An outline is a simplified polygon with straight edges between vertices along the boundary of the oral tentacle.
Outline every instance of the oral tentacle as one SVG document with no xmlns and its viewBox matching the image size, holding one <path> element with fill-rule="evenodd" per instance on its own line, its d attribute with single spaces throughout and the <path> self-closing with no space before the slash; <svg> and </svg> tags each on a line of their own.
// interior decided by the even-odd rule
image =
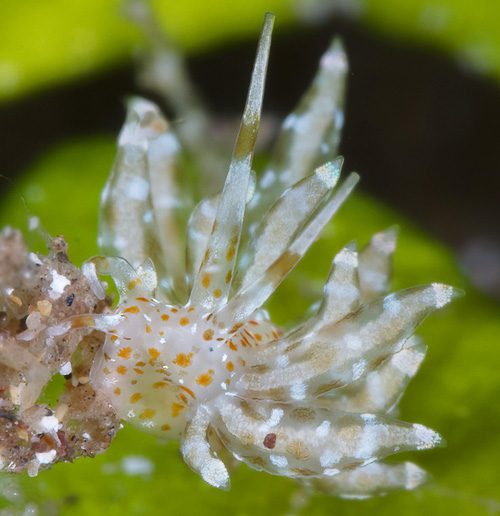
<svg viewBox="0 0 500 516">
<path fill-rule="evenodd" d="M 239 133 L 236 142 L 228 173 L 217 210 L 216 216 L 207 247 L 207 251 L 195 280 L 190 299 L 190 304 L 198 304 L 209 310 L 214 310 L 226 303 L 231 285 L 234 268 L 236 261 L 247 197 L 254 147 L 260 120 L 272 30 L 275 16 L 268 13 L 265 18 L 260 39 L 250 87 Z"/>
</svg>

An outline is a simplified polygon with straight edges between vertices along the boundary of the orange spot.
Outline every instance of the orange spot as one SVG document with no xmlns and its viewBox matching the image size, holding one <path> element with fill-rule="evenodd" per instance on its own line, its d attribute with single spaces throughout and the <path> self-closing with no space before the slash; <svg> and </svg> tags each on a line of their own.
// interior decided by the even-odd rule
<svg viewBox="0 0 500 516">
<path fill-rule="evenodd" d="M 164 332 L 162 331 L 160 331 L 158 332 L 160 336 L 163 336 L 164 334 Z"/>
<path fill-rule="evenodd" d="M 234 245 L 231 245 L 228 250 L 226 256 L 227 261 L 231 261 L 233 258 L 235 254 L 236 249 Z"/>
<path fill-rule="evenodd" d="M 278 336 L 275 330 L 274 332 L 273 330 L 272 335 L 274 339 L 278 339 Z"/>
<path fill-rule="evenodd" d="M 253 325 L 257 325 L 260 324 L 256 321 L 252 320 L 248 322 Z"/>
<path fill-rule="evenodd" d="M 140 375 L 144 374 L 144 371 L 140 370 L 142 369 L 134 368 L 134 371 L 138 374 L 142 374 Z"/>
<path fill-rule="evenodd" d="M 145 362 L 141 361 L 140 361 L 136 363 L 136 366 L 140 367 L 144 367 L 146 364 Z"/>
<path fill-rule="evenodd" d="M 193 307 L 191 307 L 186 311 L 191 312 L 195 310 L 195 308 Z"/>
<path fill-rule="evenodd" d="M 232 350 L 237 351 L 237 346 L 231 341 L 233 340 L 229 340 L 229 348 Z"/>
<path fill-rule="evenodd" d="M 127 371 L 127 368 L 125 366 L 121 365 L 119 366 L 118 366 L 116 370 L 118 374 L 123 375 L 125 375 Z"/>
<path fill-rule="evenodd" d="M 103 372 L 107 375 L 111 373 L 111 372 L 106 366 L 103 370 Z"/>
<path fill-rule="evenodd" d="M 171 310 L 172 313 L 176 313 L 179 311 L 177 309 L 173 308 Z"/>
<path fill-rule="evenodd" d="M 186 408 L 185 407 L 184 405 L 174 402 L 172 404 L 172 415 L 173 417 L 177 417 L 182 409 Z"/>
<path fill-rule="evenodd" d="M 136 286 L 140 285 L 143 282 L 139 279 L 141 278 L 135 278 L 135 279 L 130 281 L 127 286 L 129 290 L 133 290 Z"/>
<path fill-rule="evenodd" d="M 246 361 L 242 360 L 242 365 L 245 366 L 246 365 Z"/>
<path fill-rule="evenodd" d="M 202 279 L 201 283 L 204 288 L 208 288 L 211 282 L 211 277 L 205 274 Z"/>
<path fill-rule="evenodd" d="M 229 284 L 231 282 L 232 276 L 232 271 L 230 270 L 227 275 L 226 278 L 226 284 Z"/>
<path fill-rule="evenodd" d="M 192 390 L 184 386 L 180 385 L 179 387 L 189 394 L 193 399 L 196 399 L 195 395 Z"/>
<path fill-rule="evenodd" d="M 114 335 L 113 334 L 110 338 L 110 339 L 112 342 L 116 342 L 118 340 L 118 336 Z"/>
<path fill-rule="evenodd" d="M 173 363 L 178 365 L 181 367 L 187 367 L 192 364 L 191 358 L 193 355 L 193 353 L 186 354 L 182 353 L 179 353 L 173 361 Z"/>
<path fill-rule="evenodd" d="M 152 366 L 154 362 L 160 355 L 160 352 L 155 348 L 148 348 L 148 353 L 149 353 L 151 358 L 150 358 L 149 362 Z"/>
<path fill-rule="evenodd" d="M 110 356 L 105 353 L 104 352 L 104 357 L 106 361 L 108 361 L 112 358 Z"/>
<path fill-rule="evenodd" d="M 139 307 L 135 306 L 132 306 L 127 308 L 122 312 L 127 313 L 134 313 L 136 314 L 140 312 L 140 311 Z"/>
<path fill-rule="evenodd" d="M 203 339 L 207 341 L 209 341 L 213 338 L 214 332 L 212 329 L 207 329 L 203 334 Z"/>
<path fill-rule="evenodd" d="M 215 289 L 213 293 L 214 297 L 216 298 L 220 298 L 222 294 L 222 293 L 221 289 Z"/>
<path fill-rule="evenodd" d="M 153 384 L 153 388 L 156 389 L 165 387 L 167 384 L 168 383 L 164 382 L 159 381 L 161 382 L 156 382 Z"/>
<path fill-rule="evenodd" d="M 117 352 L 117 355 L 121 358 L 125 359 L 129 359 L 131 355 L 132 349 L 131 347 L 124 347 Z"/>
<path fill-rule="evenodd" d="M 131 404 L 135 404 L 136 403 L 142 398 L 142 394 L 140 393 L 135 393 L 130 397 L 129 401 Z"/>
<path fill-rule="evenodd" d="M 143 297 L 137 297 L 136 300 L 138 301 L 145 302 L 149 302 L 149 300 Z"/>
<path fill-rule="evenodd" d="M 226 369 L 231 372 L 234 370 L 234 365 L 230 360 L 226 365 Z"/>
<path fill-rule="evenodd" d="M 169 319 L 169 315 L 165 314 L 164 313 L 161 317 L 162 320 L 164 321 L 168 321 Z"/>
<path fill-rule="evenodd" d="M 180 324 L 181 326 L 185 326 L 189 324 L 189 319 L 184 317 L 180 319 Z"/>
<path fill-rule="evenodd" d="M 135 380 L 131 380 L 131 384 L 134 385 L 138 384 L 137 383 L 137 380 L 133 379 Z"/>
<path fill-rule="evenodd" d="M 167 431 L 171 429 L 171 426 L 167 424 L 165 424 L 161 426 L 161 430 L 163 431 Z"/>
<path fill-rule="evenodd" d="M 187 397 L 183 394 L 181 392 L 180 397 L 184 403 L 187 403 Z"/>
<path fill-rule="evenodd" d="M 140 419 L 152 419 L 155 414 L 156 414 L 156 410 L 150 409 L 151 408 L 146 408 L 139 416 Z"/>
<path fill-rule="evenodd" d="M 114 391 L 114 394 L 119 395 L 121 394 L 121 389 L 117 387 Z"/>
<path fill-rule="evenodd" d="M 145 328 L 146 332 L 147 333 L 151 333 L 151 328 L 149 324 L 146 324 Z"/>
<path fill-rule="evenodd" d="M 262 338 L 260 334 L 255 334 L 255 339 L 256 337 L 257 341 L 262 341 Z"/>
<path fill-rule="evenodd" d="M 204 373 L 197 377 L 196 382 L 199 385 L 203 386 L 207 386 L 211 384 L 212 382 L 212 377 L 210 373 L 211 372 L 205 373 Z"/>
</svg>

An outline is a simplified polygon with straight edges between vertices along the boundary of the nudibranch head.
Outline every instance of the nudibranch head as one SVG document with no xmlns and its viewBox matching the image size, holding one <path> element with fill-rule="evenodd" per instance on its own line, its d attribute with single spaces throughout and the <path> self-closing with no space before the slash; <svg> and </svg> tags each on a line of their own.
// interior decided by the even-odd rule
<svg viewBox="0 0 500 516">
<path fill-rule="evenodd" d="M 279 334 L 269 321 L 253 319 L 246 323 L 229 328 L 215 316 L 193 306 L 170 305 L 153 298 L 139 297 L 121 303 L 117 313 L 121 317 L 108 336 L 98 359 L 93 366 L 92 379 L 108 396 L 121 418 L 159 437 L 179 440 L 186 425 L 186 414 L 197 404 L 209 402 L 212 398 L 232 390 L 231 380 L 252 362 L 253 348 L 279 338 Z"/>
<path fill-rule="evenodd" d="M 107 333 L 106 341 L 93 366 L 90 377 L 123 419 L 154 435 L 181 441 L 181 450 L 186 463 L 211 485 L 226 489 L 229 485 L 229 472 L 213 450 L 207 435 L 216 436 L 237 459 L 256 469 L 294 478 L 331 494 L 360 498 L 393 490 L 414 488 L 425 480 L 425 473 L 412 463 L 388 464 L 377 461 L 399 451 L 430 448 L 442 443 L 439 434 L 421 425 L 401 422 L 389 416 L 425 356 L 425 347 L 411 336 L 421 320 L 456 297 L 458 291 L 441 284 L 422 285 L 388 295 L 396 233 L 392 228 L 376 235 L 360 253 L 352 243 L 335 256 L 318 311 L 306 321 L 284 334 L 270 321 L 263 305 L 316 239 L 357 183 L 358 175 L 353 173 L 336 189 L 343 161 L 336 152 L 343 121 L 342 103 L 347 61 L 340 43 L 334 42 L 323 57 L 315 82 L 294 113 L 283 122 L 274 157 L 257 181 L 251 169 L 254 146 L 260 119 L 273 16 L 266 15 L 242 121 L 222 193 L 203 199 L 192 211 L 185 230 L 182 223 L 183 195 L 178 186 L 181 141 L 153 102 L 133 98 L 118 143 L 118 154 L 102 196 L 99 245 L 106 258 L 95 257 L 84 264 L 83 271 L 98 292 L 105 296 L 96 274 L 112 275 L 121 298 L 113 314 L 74 317 L 72 327 L 94 327 Z"/>
</svg>

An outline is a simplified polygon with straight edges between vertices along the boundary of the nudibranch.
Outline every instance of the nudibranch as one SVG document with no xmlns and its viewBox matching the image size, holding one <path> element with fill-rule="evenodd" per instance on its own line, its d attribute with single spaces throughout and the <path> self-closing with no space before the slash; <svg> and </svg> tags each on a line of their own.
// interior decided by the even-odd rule
<svg viewBox="0 0 500 516">
<path fill-rule="evenodd" d="M 317 78 L 295 112 L 284 120 L 274 157 L 258 180 L 251 168 L 259 123 L 274 15 L 265 18 L 244 113 L 222 193 L 202 200 L 192 211 L 185 230 L 181 228 L 182 195 L 176 181 L 181 142 L 156 105 L 144 99 L 132 99 L 118 143 L 118 154 L 102 196 L 99 244 L 104 257 L 95 257 L 84 263 L 83 272 L 105 296 L 97 275 L 111 275 L 119 292 L 119 302 L 113 313 L 73 317 L 71 327 L 95 327 L 108 335 L 90 371 L 92 385 L 105 394 L 122 419 L 153 436 L 179 441 L 184 461 L 208 483 L 221 489 L 229 488 L 229 474 L 208 436 L 216 436 L 235 458 L 258 470 L 293 478 L 333 495 L 360 498 L 397 489 L 412 489 L 424 481 L 425 473 L 415 464 L 379 462 L 395 452 L 433 448 L 443 442 L 439 434 L 425 426 L 398 421 L 389 415 L 424 358 L 426 347 L 411 336 L 426 315 L 448 303 L 459 294 L 453 288 L 435 283 L 388 294 L 396 236 L 394 228 L 376 234 L 360 253 L 352 243 L 336 254 L 316 314 L 286 333 L 275 325 L 262 307 L 316 239 L 357 183 L 358 175 L 352 174 L 336 189 L 343 161 L 335 155 L 343 117 L 341 96 L 348 65 L 341 45 L 335 41 L 322 58 Z"/>
</svg>

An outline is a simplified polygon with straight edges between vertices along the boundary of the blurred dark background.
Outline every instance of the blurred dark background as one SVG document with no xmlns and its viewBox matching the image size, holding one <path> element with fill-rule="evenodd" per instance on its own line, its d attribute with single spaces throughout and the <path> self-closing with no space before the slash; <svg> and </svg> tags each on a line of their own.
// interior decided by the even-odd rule
<svg viewBox="0 0 500 516">
<path fill-rule="evenodd" d="M 315 73 L 319 59 L 333 35 L 340 35 L 344 41 L 351 66 L 349 79 L 345 126 L 341 150 L 346 159 L 346 169 L 361 171 L 363 190 L 393 207 L 414 220 L 429 233 L 454 248 L 467 274 L 482 290 L 500 299 L 500 86 L 434 50 L 398 45 L 371 32 L 347 18 L 338 17 L 333 21 L 284 33 L 277 32 L 274 36 L 264 111 L 282 117 L 292 109 Z M 65 139 L 99 133 L 118 134 L 124 116 L 123 99 L 132 93 L 143 93 L 136 87 L 134 66 L 128 65 L 123 67 L 0 106 L 0 138 L 5 152 L 1 159 L 0 174 L 15 178 L 55 143 Z M 239 117 L 242 108 L 255 51 L 255 40 L 192 57 L 188 61 L 189 71 L 200 92 L 215 113 Z"/>
</svg>

